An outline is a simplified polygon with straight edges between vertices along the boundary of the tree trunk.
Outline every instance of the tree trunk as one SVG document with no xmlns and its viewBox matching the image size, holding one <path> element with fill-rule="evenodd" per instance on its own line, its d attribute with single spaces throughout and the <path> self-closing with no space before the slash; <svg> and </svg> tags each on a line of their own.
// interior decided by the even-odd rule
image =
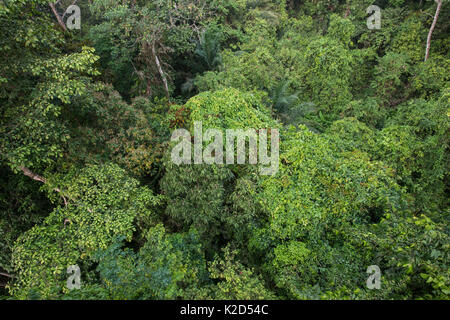
<svg viewBox="0 0 450 320">
<path fill-rule="evenodd" d="M 437 2 L 437 6 L 433 21 L 428 34 L 426 48 L 426 52 L 424 61 L 428 61 L 427 60 L 429 57 L 429 53 L 431 44 L 431 40 L 432 34 L 436 25 L 437 21 L 442 5 L 442 0 L 434 0 Z"/>
</svg>

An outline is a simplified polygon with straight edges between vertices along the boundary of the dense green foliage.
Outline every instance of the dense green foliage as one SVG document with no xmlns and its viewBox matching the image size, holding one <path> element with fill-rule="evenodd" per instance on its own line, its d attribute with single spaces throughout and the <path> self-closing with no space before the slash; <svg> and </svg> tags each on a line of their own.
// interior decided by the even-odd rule
<svg viewBox="0 0 450 320">
<path fill-rule="evenodd" d="M 68 14 L 63 14 L 73 0 L 0 0 L 0 187 L 0 299 L 450 299 L 450 265 L 448 142 L 450 108 L 449 2 L 444 0 L 432 37 L 429 57 L 425 59 L 427 38 L 437 5 L 434 1 L 370 0 L 196 0 L 76 0 L 81 10 L 81 30 L 66 28 Z M 178 128 L 194 133 L 194 123 L 201 121 L 205 129 L 278 129 L 280 133 L 279 170 L 273 175 L 261 175 L 254 164 L 175 164 L 171 159 L 171 133 Z M 368 29 L 366 8 L 373 4 L 382 8 L 381 29 Z M 381 267 L 381 289 L 367 288 L 367 268 L 373 264 Z M 81 271 L 81 289 L 67 288 L 67 266 L 78 265 Z"/>
</svg>

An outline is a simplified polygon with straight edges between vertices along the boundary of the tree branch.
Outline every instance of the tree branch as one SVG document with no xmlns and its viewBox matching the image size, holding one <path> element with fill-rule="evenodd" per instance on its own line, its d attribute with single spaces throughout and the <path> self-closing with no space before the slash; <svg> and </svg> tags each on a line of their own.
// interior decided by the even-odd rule
<svg viewBox="0 0 450 320">
<path fill-rule="evenodd" d="M 437 6 L 433 21 L 428 34 L 426 48 L 426 52 L 424 61 L 428 61 L 427 60 L 429 57 L 429 53 L 431 44 L 431 40 L 432 34 L 436 25 L 437 21 L 442 5 L 442 0 L 435 0 L 436 3 L 437 1 Z"/>
<path fill-rule="evenodd" d="M 164 86 L 168 100 L 170 101 L 170 96 L 167 81 L 166 77 L 163 71 L 159 60 L 156 54 L 155 45 L 154 41 L 152 44 L 152 53 L 154 57 L 158 70 L 164 84 Z"/>
<path fill-rule="evenodd" d="M 9 274 L 1 272 L 0 271 L 0 275 L 10 278 L 13 278 L 13 276 Z"/>
<path fill-rule="evenodd" d="M 29 169 L 26 167 L 22 166 L 18 168 L 25 174 L 23 175 L 25 175 L 36 181 L 37 181 L 41 182 L 45 184 L 46 183 L 46 179 L 43 177 L 39 175 L 34 173 Z M 61 196 L 63 199 L 65 205 L 67 205 L 67 200 L 63 194 L 62 194 L 60 189 L 58 188 L 54 188 L 53 190 L 58 192 Z"/>
<path fill-rule="evenodd" d="M 29 169 L 23 166 L 22 166 L 20 167 L 19 167 L 25 175 L 29 177 L 34 180 L 41 182 L 45 184 L 46 183 L 46 179 L 39 175 L 34 173 Z"/>
<path fill-rule="evenodd" d="M 346 11 L 344 15 L 344 18 L 347 18 L 351 12 L 350 5 L 350 4 L 351 3 L 347 2 Z"/>
<path fill-rule="evenodd" d="M 57 11 L 55 7 L 55 4 L 50 2 L 49 5 L 51 8 L 59 24 L 63 29 L 65 31 L 67 31 L 66 27 L 61 17 Z"/>
</svg>

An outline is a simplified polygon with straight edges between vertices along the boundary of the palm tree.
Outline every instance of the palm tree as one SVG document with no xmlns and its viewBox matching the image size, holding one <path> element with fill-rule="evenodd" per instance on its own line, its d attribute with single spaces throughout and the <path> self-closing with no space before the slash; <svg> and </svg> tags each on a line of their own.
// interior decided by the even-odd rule
<svg viewBox="0 0 450 320">
<path fill-rule="evenodd" d="M 288 93 L 290 82 L 286 80 L 282 80 L 276 85 L 272 89 L 270 93 L 270 97 L 272 101 L 273 105 L 273 109 L 277 112 L 281 114 L 288 112 L 298 101 L 298 97 L 297 93 L 292 94 Z"/>
<path fill-rule="evenodd" d="M 201 35 L 199 40 L 197 43 L 197 47 L 194 52 L 195 55 L 200 58 L 200 62 L 204 71 L 209 70 L 216 70 L 222 63 L 220 51 L 220 41 L 217 33 L 209 30 L 205 30 Z"/>
<path fill-rule="evenodd" d="M 314 103 L 310 102 L 299 102 L 298 92 L 292 93 L 294 94 L 289 93 L 289 88 L 290 82 L 286 80 L 283 80 L 276 84 L 270 92 L 270 98 L 272 102 L 272 107 L 284 124 L 289 125 L 295 125 L 304 124 L 312 130 L 315 131 L 311 123 L 307 118 L 308 116 L 316 111 Z"/>
</svg>

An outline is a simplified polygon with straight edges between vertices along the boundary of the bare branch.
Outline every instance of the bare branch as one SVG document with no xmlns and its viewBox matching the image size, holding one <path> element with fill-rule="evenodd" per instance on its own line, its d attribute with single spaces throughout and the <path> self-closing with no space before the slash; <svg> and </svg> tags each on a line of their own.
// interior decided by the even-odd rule
<svg viewBox="0 0 450 320">
<path fill-rule="evenodd" d="M 164 84 L 165 91 L 168 99 L 170 102 L 170 96 L 168 87 L 167 80 L 166 76 L 163 71 L 155 49 L 155 44 L 153 41 L 152 46 L 152 51 L 157 67 L 161 77 Z"/>
<path fill-rule="evenodd" d="M 426 48 L 426 52 L 424 61 L 428 61 L 427 60 L 429 57 L 429 53 L 431 45 L 431 40 L 432 34 L 436 25 L 442 5 L 442 0 L 434 0 L 437 2 L 437 6 L 433 21 L 428 34 Z"/>
<path fill-rule="evenodd" d="M 344 18 L 347 18 L 351 12 L 350 5 L 350 4 L 351 3 L 347 2 L 346 11 L 344 15 Z"/>
<path fill-rule="evenodd" d="M 19 167 L 25 175 L 29 177 L 34 180 L 41 182 L 45 184 L 46 182 L 45 178 L 44 178 L 41 176 L 32 172 L 31 170 L 23 166 L 21 167 Z"/>
<path fill-rule="evenodd" d="M 13 278 L 13 276 L 7 273 L 0 272 L 0 275 L 10 278 Z"/>
<path fill-rule="evenodd" d="M 37 181 L 41 182 L 45 184 L 47 182 L 45 178 L 39 175 L 34 173 L 29 169 L 26 167 L 22 166 L 18 168 L 25 174 L 23 175 L 25 175 L 36 181 Z M 65 196 L 62 194 L 60 189 L 58 188 L 54 188 L 53 190 L 59 193 L 63 199 L 65 205 L 67 205 L 68 202 Z"/>
<path fill-rule="evenodd" d="M 65 31 L 67 31 L 66 27 L 61 17 L 57 11 L 55 7 L 55 4 L 50 2 L 49 5 L 51 8 L 59 24 L 63 29 Z"/>
</svg>

